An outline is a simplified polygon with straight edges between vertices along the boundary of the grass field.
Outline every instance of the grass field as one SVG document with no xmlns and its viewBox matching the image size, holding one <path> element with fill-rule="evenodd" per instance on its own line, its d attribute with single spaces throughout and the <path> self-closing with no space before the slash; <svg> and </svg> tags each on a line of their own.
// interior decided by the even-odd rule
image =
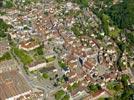
<svg viewBox="0 0 134 100">
<path fill-rule="evenodd" d="M 17 55 L 15 56 L 18 56 L 22 63 L 26 65 L 31 63 L 33 60 L 30 55 L 29 55 L 24 51 L 17 48 L 13 48 L 13 52 Z"/>
</svg>

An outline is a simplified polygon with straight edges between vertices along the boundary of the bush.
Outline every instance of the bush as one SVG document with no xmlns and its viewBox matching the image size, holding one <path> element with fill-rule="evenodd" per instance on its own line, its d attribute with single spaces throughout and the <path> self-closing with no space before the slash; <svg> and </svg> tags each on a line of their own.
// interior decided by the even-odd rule
<svg viewBox="0 0 134 100">
<path fill-rule="evenodd" d="M 58 91 L 55 95 L 55 99 L 57 100 L 61 100 L 61 99 L 65 94 L 66 93 L 62 90 Z"/>
<path fill-rule="evenodd" d="M 48 79 L 49 77 L 47 73 L 43 73 L 42 77 L 43 75 L 43 78 Z"/>
</svg>

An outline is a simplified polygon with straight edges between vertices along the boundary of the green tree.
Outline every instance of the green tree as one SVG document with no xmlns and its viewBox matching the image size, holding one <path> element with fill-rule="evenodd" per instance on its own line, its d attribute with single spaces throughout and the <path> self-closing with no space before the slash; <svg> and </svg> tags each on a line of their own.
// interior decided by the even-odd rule
<svg viewBox="0 0 134 100">
<path fill-rule="evenodd" d="M 133 21 L 134 17 L 134 4 L 133 0 L 123 0 L 123 2 L 116 5 L 114 5 L 107 10 L 107 12 L 113 21 L 118 27 L 123 29 L 124 28 L 132 29 L 132 25 L 134 25 L 134 19 Z"/>
<path fill-rule="evenodd" d="M 70 96 L 69 95 L 65 95 L 61 100 L 70 100 Z"/>
<path fill-rule="evenodd" d="M 47 73 L 43 73 L 42 77 L 43 75 L 43 78 L 48 79 L 49 77 Z"/>
<path fill-rule="evenodd" d="M 78 4 L 83 7 L 88 7 L 88 4 L 89 0 L 74 0 L 72 1 Z"/>
<path fill-rule="evenodd" d="M 127 74 L 123 74 L 121 80 L 122 83 L 125 89 L 126 88 L 128 87 L 129 76 Z"/>
<path fill-rule="evenodd" d="M 66 93 L 62 90 L 61 90 L 57 92 L 56 91 L 55 98 L 57 100 L 61 100 L 62 98 L 65 94 Z"/>
<path fill-rule="evenodd" d="M 41 46 L 36 49 L 36 50 L 38 54 L 39 55 L 43 55 L 44 54 L 43 49 L 43 45 L 41 45 Z"/>
<path fill-rule="evenodd" d="M 0 19 L 0 37 L 6 37 L 6 34 L 5 31 L 6 33 L 9 27 L 9 25 L 4 22 L 3 19 Z"/>
<path fill-rule="evenodd" d="M 88 90 L 92 92 L 95 92 L 101 89 L 101 86 L 98 84 L 91 84 L 88 86 Z"/>
<path fill-rule="evenodd" d="M 14 0 L 4 0 L 3 2 L 3 6 L 6 8 L 10 8 L 14 6 L 13 1 Z"/>
<path fill-rule="evenodd" d="M 101 18 L 102 22 L 102 27 L 106 35 L 109 35 L 109 17 L 107 15 L 103 14 Z"/>
</svg>

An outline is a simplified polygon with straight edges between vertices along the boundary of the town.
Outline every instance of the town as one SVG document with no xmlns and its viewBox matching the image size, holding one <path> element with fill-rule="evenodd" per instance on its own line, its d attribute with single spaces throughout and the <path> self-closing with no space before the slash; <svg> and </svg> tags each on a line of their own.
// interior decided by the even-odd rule
<svg viewBox="0 0 134 100">
<path fill-rule="evenodd" d="M 0 3 L 3 7 L 0 8 L 0 100 L 126 100 L 133 100 L 134 98 L 134 51 L 129 56 L 128 49 L 122 49 L 121 45 L 121 40 L 123 45 L 127 40 L 123 34 L 121 39 L 118 34 L 122 32 L 121 28 L 113 24 L 110 17 L 106 14 L 102 14 L 102 21 L 98 16 L 93 9 L 97 9 L 97 4 L 95 4 L 97 0 L 89 0 L 91 2 L 85 3 L 87 0 L 83 0 L 83 5 L 79 4 L 79 3 L 67 0 L 2 0 Z M 120 0 L 111 0 L 113 5 L 115 5 L 121 2 Z M 134 49 L 133 44 L 134 36 L 133 34 L 131 47 L 133 51 Z M 123 94 L 125 99 L 119 99 L 119 94 Z M 128 90 L 129 95 L 124 90 Z M 115 96 L 116 99 L 112 98 Z M 124 96 L 128 95 L 128 97 Z M 82 0 L 75 0 L 78 1 Z"/>
</svg>

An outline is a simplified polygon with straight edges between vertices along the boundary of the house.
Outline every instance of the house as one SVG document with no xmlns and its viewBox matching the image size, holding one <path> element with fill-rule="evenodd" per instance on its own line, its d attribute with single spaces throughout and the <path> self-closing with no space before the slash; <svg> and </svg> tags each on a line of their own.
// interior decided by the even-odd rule
<svg viewBox="0 0 134 100">
<path fill-rule="evenodd" d="M 10 47 L 9 46 L 8 41 L 0 41 L 0 56 L 1 56 L 5 53 L 9 51 Z"/>
<path fill-rule="evenodd" d="M 7 60 L 0 62 L 0 73 L 7 72 L 7 71 L 16 70 L 18 66 L 18 65 L 14 59 L 9 59 L 11 60 Z"/>
<path fill-rule="evenodd" d="M 38 70 L 42 73 L 47 72 L 54 72 L 54 73 L 58 71 L 58 69 L 56 69 L 56 67 L 52 64 L 48 66 L 40 69 Z"/>
<path fill-rule="evenodd" d="M 29 85 L 28 84 L 20 74 L 16 71 L 8 71 L 10 72 L 0 73 L 0 99 L 3 100 L 15 100 L 20 97 L 23 96 L 30 94 L 32 91 Z"/>
<path fill-rule="evenodd" d="M 114 73 L 105 73 L 103 76 L 105 80 L 105 82 L 107 82 L 111 80 L 115 80 L 117 77 L 117 73 L 116 72 Z"/>
<path fill-rule="evenodd" d="M 91 70 L 93 66 L 92 62 L 87 61 L 84 63 L 84 67 L 90 70 Z"/>
<path fill-rule="evenodd" d="M 15 100 L 30 100 L 28 99 L 35 100 L 42 100 L 44 95 L 42 90 L 39 90 L 37 89 L 33 91 L 29 94 L 22 96 L 21 96 Z"/>
<path fill-rule="evenodd" d="M 36 41 L 32 41 L 28 40 L 29 41 L 24 41 L 20 43 L 19 48 L 20 49 L 22 49 L 26 51 L 30 51 L 35 49 L 39 47 L 40 46 Z"/>
<path fill-rule="evenodd" d="M 37 62 L 33 62 L 30 64 L 28 66 L 29 71 L 32 71 L 40 69 L 44 67 L 46 67 L 46 62 L 42 61 L 35 61 Z"/>
<path fill-rule="evenodd" d="M 68 66 L 68 67 L 72 68 L 76 68 L 78 63 L 78 61 L 77 57 L 73 56 L 75 55 L 70 54 L 66 56 L 65 61 L 65 62 Z"/>
<path fill-rule="evenodd" d="M 88 75 L 86 75 L 85 79 L 88 83 L 92 81 L 92 78 Z"/>
<path fill-rule="evenodd" d="M 13 39 L 17 38 L 17 32 L 11 32 L 9 33 L 11 37 L 11 39 Z"/>
<path fill-rule="evenodd" d="M 74 91 L 71 93 L 72 95 L 73 100 L 78 100 L 78 98 L 82 98 L 88 95 L 86 91 L 81 87 L 82 88 L 77 89 L 79 90 Z"/>
<path fill-rule="evenodd" d="M 74 100 L 77 100 L 78 98 L 82 98 L 88 95 L 88 92 L 87 94 L 86 90 L 87 85 L 84 80 L 82 81 L 80 81 L 77 83 L 78 85 L 75 89 L 71 91 L 71 95 Z"/>
<path fill-rule="evenodd" d="M 108 93 L 110 92 L 106 92 L 108 91 L 101 89 L 103 90 L 100 90 L 93 94 L 91 95 L 93 96 L 91 100 L 98 100 L 98 99 L 103 97 L 106 98 L 112 96 Z"/>
<path fill-rule="evenodd" d="M 63 66 L 62 72 L 65 74 L 69 73 L 70 71 L 69 67 L 65 66 L 64 68 Z"/>
<path fill-rule="evenodd" d="M 107 91 L 102 89 L 103 90 L 100 90 L 93 94 L 91 95 L 90 93 L 89 95 L 84 97 L 83 100 L 97 100 L 102 97 L 105 97 L 103 98 L 111 96 Z"/>
<path fill-rule="evenodd" d="M 71 72 L 67 73 L 68 77 L 71 79 L 77 77 L 77 73 L 74 71 L 69 71 Z"/>
</svg>

